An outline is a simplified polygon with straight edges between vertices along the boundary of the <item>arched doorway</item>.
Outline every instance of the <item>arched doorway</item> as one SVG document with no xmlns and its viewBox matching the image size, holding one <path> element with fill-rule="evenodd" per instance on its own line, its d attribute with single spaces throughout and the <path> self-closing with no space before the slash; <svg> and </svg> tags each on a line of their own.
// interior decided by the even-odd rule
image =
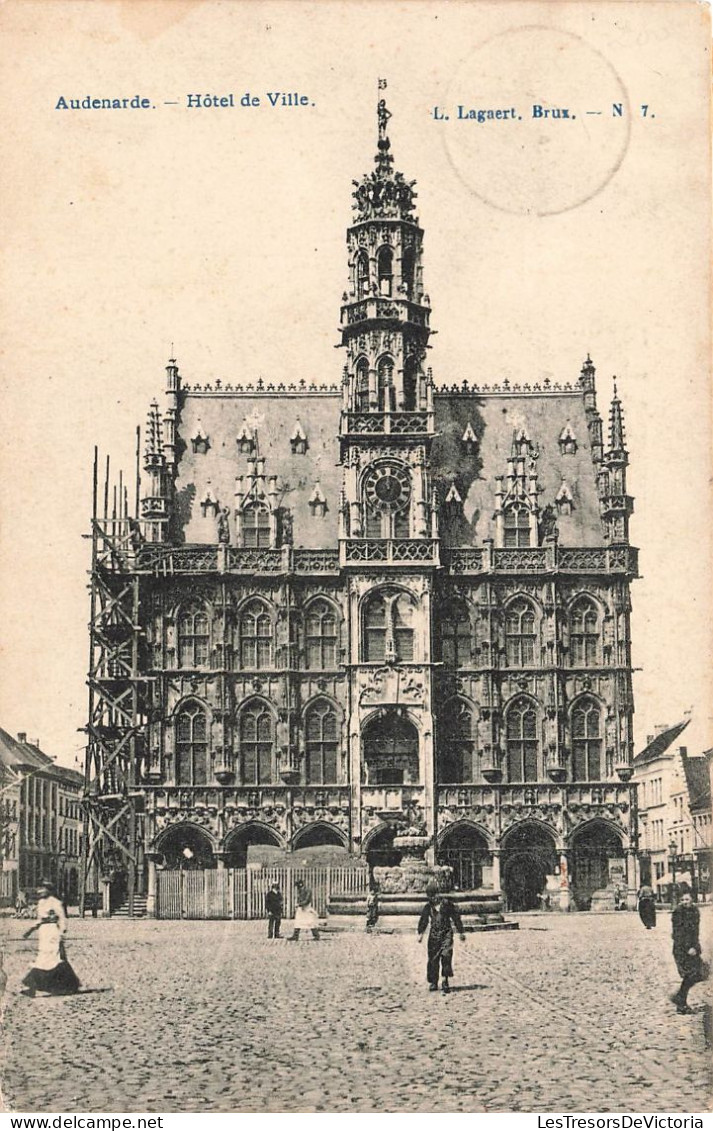
<svg viewBox="0 0 713 1131">
<path fill-rule="evenodd" d="M 297 832 L 293 839 L 293 848 L 298 851 L 308 848 L 325 847 L 333 847 L 346 848 L 345 840 L 337 828 L 325 822 L 316 822 Z"/>
<path fill-rule="evenodd" d="M 394 848 L 394 839 L 398 831 L 394 826 L 384 825 L 371 836 L 366 846 L 366 858 L 371 878 L 374 867 L 397 867 L 401 860 L 401 852 Z"/>
<path fill-rule="evenodd" d="M 450 866 L 453 871 L 453 888 L 463 891 L 479 890 L 483 883 L 483 867 L 491 862 L 491 858 L 486 839 L 479 831 L 466 823 L 461 822 L 448 829 L 441 840 L 438 852 L 438 862 Z"/>
<path fill-rule="evenodd" d="M 215 868 L 217 864 L 210 838 L 200 829 L 194 825 L 187 823 L 172 826 L 157 843 L 157 848 L 163 855 L 166 868 L 173 869 L 194 870 Z"/>
<path fill-rule="evenodd" d="M 546 891 L 547 875 L 554 875 L 557 864 L 554 837 L 544 828 L 535 824 L 523 824 L 510 831 L 504 839 L 502 857 L 502 885 L 509 911 L 524 911 L 536 909 L 540 905 L 539 896 Z"/>
<path fill-rule="evenodd" d="M 262 845 L 283 848 L 282 843 L 277 833 L 262 824 L 256 823 L 249 823 L 236 830 L 225 841 L 225 867 L 230 868 L 245 869 L 247 866 L 249 847 Z"/>
<path fill-rule="evenodd" d="M 411 722 L 393 711 L 388 711 L 368 723 L 363 732 L 363 751 L 368 785 L 418 784 L 419 779 L 419 741 L 417 729 Z"/>
<path fill-rule="evenodd" d="M 572 888 L 575 905 L 580 911 L 589 909 L 593 892 L 605 888 L 612 883 L 616 883 L 616 876 L 612 870 L 612 862 L 621 861 L 621 867 L 614 870 L 623 876 L 625 883 L 624 860 L 624 851 L 620 836 L 614 828 L 602 821 L 593 820 L 572 836 Z"/>
</svg>

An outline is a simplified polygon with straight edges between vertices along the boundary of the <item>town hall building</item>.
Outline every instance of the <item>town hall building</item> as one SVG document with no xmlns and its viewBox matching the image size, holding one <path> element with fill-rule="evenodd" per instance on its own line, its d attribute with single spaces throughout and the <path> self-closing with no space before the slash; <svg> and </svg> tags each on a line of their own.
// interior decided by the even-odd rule
<svg viewBox="0 0 713 1131">
<path fill-rule="evenodd" d="M 157 868 L 178 868 L 186 858 L 206 869 L 242 869 L 256 844 L 296 852 L 311 846 L 333 846 L 373 864 L 395 863 L 394 838 L 407 832 L 429 838 L 428 859 L 452 866 L 457 887 L 502 890 L 509 910 L 588 907 L 593 893 L 616 881 L 632 895 L 636 889 L 636 791 L 632 783 L 633 715 L 629 588 L 637 573 L 637 552 L 629 544 L 628 460 L 621 403 L 615 390 L 606 423 L 598 411 L 594 366 L 590 358 L 559 382 L 456 384 L 426 368 L 431 316 L 413 182 L 394 170 L 386 105 L 378 107 L 378 149 L 372 170 L 355 183 L 341 310 L 342 374 L 325 373 L 323 382 L 188 383 L 170 360 L 162 406 L 153 402 L 145 435 L 139 509 L 131 518 L 125 489 L 108 501 L 95 491 L 88 783 L 92 805 L 88 865 L 123 876 L 129 892 L 153 899 Z"/>
</svg>

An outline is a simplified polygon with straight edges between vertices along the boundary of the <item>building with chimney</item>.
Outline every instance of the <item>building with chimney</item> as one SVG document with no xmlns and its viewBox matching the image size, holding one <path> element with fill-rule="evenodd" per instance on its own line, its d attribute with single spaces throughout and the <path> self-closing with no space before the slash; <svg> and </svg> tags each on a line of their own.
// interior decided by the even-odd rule
<svg viewBox="0 0 713 1131">
<path fill-rule="evenodd" d="M 429 858 L 452 866 L 458 887 L 501 889 L 511 911 L 549 905 L 587 908 L 594 892 L 623 877 L 632 901 L 637 887 L 629 587 L 637 572 L 637 554 L 629 542 L 628 458 L 621 403 L 615 387 L 607 425 L 599 412 L 592 359 L 558 382 L 530 378 L 493 385 L 436 375 L 426 363 L 432 318 L 414 184 L 394 168 L 386 104 L 378 106 L 378 146 L 373 168 L 354 184 L 354 214 L 348 226 L 341 314 L 342 371 L 316 381 L 195 382 L 169 360 L 163 402 L 150 408 L 136 510 L 124 485 L 101 487 L 95 470 L 87 784 L 92 806 L 87 833 L 89 887 L 109 878 L 155 908 L 156 867 L 179 868 L 182 858 L 217 872 L 245 868 L 252 845 L 272 845 L 286 853 L 324 844 L 376 864 L 394 861 L 394 837 L 406 831 L 429 838 Z"/>
</svg>

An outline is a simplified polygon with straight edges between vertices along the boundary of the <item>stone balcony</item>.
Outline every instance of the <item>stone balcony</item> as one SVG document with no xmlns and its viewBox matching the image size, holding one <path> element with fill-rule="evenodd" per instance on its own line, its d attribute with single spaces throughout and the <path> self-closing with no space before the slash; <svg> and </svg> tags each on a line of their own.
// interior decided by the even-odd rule
<svg viewBox="0 0 713 1131">
<path fill-rule="evenodd" d="M 446 568 L 451 575 L 472 574 L 553 574 L 558 573 L 582 575 L 623 574 L 632 578 L 638 576 L 638 550 L 629 546 L 607 547 L 562 547 L 554 543 L 540 547 L 528 547 L 515 549 L 496 548 L 489 540 L 481 547 L 441 548 Z"/>
<path fill-rule="evenodd" d="M 339 552 L 336 548 L 310 549 L 290 547 L 255 549 L 224 545 L 204 545 L 176 546 L 151 544 L 142 546 L 135 558 L 136 571 L 162 576 L 198 573 L 257 575 L 262 574 L 288 574 L 313 575 L 336 574 L 340 570 Z"/>
<path fill-rule="evenodd" d="M 341 436 L 357 436 L 361 438 L 372 435 L 409 436 L 433 435 L 435 428 L 433 413 L 427 411 L 399 412 L 369 411 L 367 412 L 346 412 L 342 414 Z"/>
<path fill-rule="evenodd" d="M 439 542 L 434 539 L 378 539 L 350 538 L 340 542 L 341 564 L 345 566 L 358 565 L 375 565 L 381 567 L 385 565 L 397 565 L 424 564 L 434 566 L 439 566 Z"/>
</svg>

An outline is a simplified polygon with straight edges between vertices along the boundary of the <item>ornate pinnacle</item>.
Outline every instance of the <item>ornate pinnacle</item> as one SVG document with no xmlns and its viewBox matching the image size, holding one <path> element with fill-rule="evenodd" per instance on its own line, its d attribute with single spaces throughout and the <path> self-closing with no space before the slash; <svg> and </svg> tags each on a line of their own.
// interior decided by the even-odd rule
<svg viewBox="0 0 713 1131">
<path fill-rule="evenodd" d="M 617 393 L 617 385 L 614 379 L 613 396 L 610 409 L 609 424 L 609 448 L 611 452 L 626 452 L 625 435 L 622 405 Z"/>
<path fill-rule="evenodd" d="M 163 458 L 163 444 L 162 425 L 158 403 L 155 399 L 151 404 L 147 419 L 145 447 L 145 459 L 147 464 Z"/>
</svg>

